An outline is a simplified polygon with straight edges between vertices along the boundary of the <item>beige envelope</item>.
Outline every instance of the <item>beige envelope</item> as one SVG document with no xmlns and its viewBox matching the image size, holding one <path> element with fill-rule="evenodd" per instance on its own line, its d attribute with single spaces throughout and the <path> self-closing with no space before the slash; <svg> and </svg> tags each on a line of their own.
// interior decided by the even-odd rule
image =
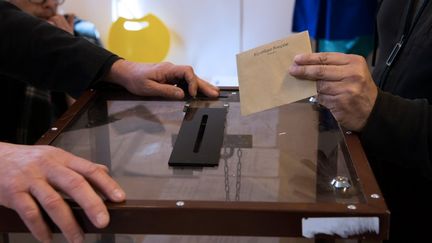
<svg viewBox="0 0 432 243">
<path fill-rule="evenodd" d="M 305 31 L 271 43 L 237 54 L 237 66 L 239 82 L 241 109 L 241 115 L 247 115 L 282 105 L 297 101 L 301 99 L 316 95 L 315 81 L 299 80 L 288 74 L 288 68 L 292 65 L 294 56 L 301 53 L 312 53 L 308 32 Z"/>
</svg>

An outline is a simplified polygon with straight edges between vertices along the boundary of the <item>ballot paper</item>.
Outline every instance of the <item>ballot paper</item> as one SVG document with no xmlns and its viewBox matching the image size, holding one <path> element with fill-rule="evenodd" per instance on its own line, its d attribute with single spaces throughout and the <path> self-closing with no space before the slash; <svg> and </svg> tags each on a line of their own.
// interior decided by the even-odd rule
<svg viewBox="0 0 432 243">
<path fill-rule="evenodd" d="M 295 55 L 303 53 L 312 53 L 308 31 L 294 34 L 286 38 L 237 54 L 237 65 L 240 95 L 241 111 L 241 115 L 247 115 L 297 101 L 304 98 L 312 96 L 316 94 L 315 81 L 301 80 L 290 75 L 288 71 L 293 62 Z"/>
</svg>

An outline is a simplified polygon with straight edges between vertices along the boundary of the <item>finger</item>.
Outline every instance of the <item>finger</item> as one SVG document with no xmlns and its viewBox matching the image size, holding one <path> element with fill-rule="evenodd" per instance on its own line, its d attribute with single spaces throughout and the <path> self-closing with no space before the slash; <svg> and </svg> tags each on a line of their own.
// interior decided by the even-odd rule
<svg viewBox="0 0 432 243">
<path fill-rule="evenodd" d="M 294 63 L 298 64 L 299 65 L 344 65 L 349 64 L 350 60 L 350 55 L 334 52 L 323 52 L 319 53 L 301 54 L 295 56 L 294 59 Z"/>
<path fill-rule="evenodd" d="M 66 14 L 66 19 L 69 25 L 69 26 L 73 26 L 74 25 L 75 15 L 73 14 L 68 14 L 67 16 Z"/>
<path fill-rule="evenodd" d="M 25 193 L 21 193 L 15 197 L 12 204 L 14 207 L 13 209 L 18 213 L 20 217 L 24 222 L 27 227 L 37 239 L 41 242 L 50 242 L 52 238 L 51 236 L 51 232 L 47 225 L 44 221 L 40 211 L 35 201 L 29 194 Z"/>
<path fill-rule="evenodd" d="M 188 84 L 188 90 L 190 95 L 192 96 L 196 96 L 197 94 L 198 89 L 203 92 L 206 96 L 212 97 L 216 97 L 219 96 L 219 90 L 218 88 L 203 80 L 198 77 L 193 70 L 193 68 L 189 66 L 181 66 L 177 65 L 172 67 L 171 71 L 168 78 L 172 80 L 176 80 L 181 79 L 185 80 Z"/>
<path fill-rule="evenodd" d="M 167 75 L 167 78 L 172 81 L 175 80 L 183 80 L 187 82 L 188 84 L 188 90 L 190 95 L 192 96 L 196 96 L 198 87 L 198 78 L 195 74 L 192 67 L 188 66 L 174 65 L 171 68 L 171 69 Z"/>
<path fill-rule="evenodd" d="M 218 97 L 220 92 L 219 88 L 211 84 L 210 83 L 199 78 L 198 79 L 198 84 L 200 91 L 206 95 L 206 96 L 211 97 Z"/>
<path fill-rule="evenodd" d="M 109 168 L 106 166 L 102 164 L 99 164 L 95 163 L 95 165 L 99 167 L 105 171 L 107 173 L 109 173 Z"/>
<path fill-rule="evenodd" d="M 135 93 L 139 95 L 146 96 L 155 96 L 162 97 L 170 99 L 183 99 L 185 96 L 184 91 L 180 88 L 171 84 L 167 84 L 159 83 L 154 80 L 150 80 L 152 81 L 146 82 L 145 87 L 144 87 L 136 92 Z"/>
<path fill-rule="evenodd" d="M 188 89 L 189 93 L 193 96 L 196 96 L 197 92 L 197 88 L 198 89 L 207 96 L 210 97 L 218 97 L 219 95 L 219 88 L 216 87 L 200 78 L 193 72 L 192 68 L 186 68 L 185 78 L 189 85 Z"/>
<path fill-rule="evenodd" d="M 333 95 L 319 94 L 317 96 L 318 103 L 323 106 L 330 110 L 335 110 L 337 105 L 335 101 L 335 97 L 337 97 Z"/>
<path fill-rule="evenodd" d="M 62 23 L 61 19 L 60 21 L 58 17 L 52 17 L 50 20 L 51 23 L 55 26 L 60 29 L 65 30 L 65 28 L 63 28 L 64 24 L 65 23 Z"/>
<path fill-rule="evenodd" d="M 314 80 L 339 81 L 345 77 L 345 70 L 342 66 L 328 65 L 298 65 L 294 64 L 290 67 L 289 72 L 291 75 L 301 79 Z"/>
<path fill-rule="evenodd" d="M 354 93 L 350 87 L 346 82 L 342 82 L 326 81 L 321 80 L 316 82 L 317 88 L 317 93 L 321 94 L 322 95 L 332 95 L 332 96 L 344 93 L 348 93 L 352 94 Z"/>
<path fill-rule="evenodd" d="M 109 215 L 105 205 L 101 199 L 82 175 L 78 174 L 71 170 L 60 166 L 56 166 L 58 167 L 53 168 L 51 173 L 48 173 L 47 177 L 50 183 L 57 188 L 68 195 L 81 206 L 90 220 L 96 227 L 101 228 L 105 227 L 109 222 Z M 98 167 L 97 167 L 99 171 L 103 171 Z"/>
<path fill-rule="evenodd" d="M 319 103 L 329 109 L 332 114 L 338 123 L 342 126 L 354 131 L 359 131 L 363 127 L 366 120 L 361 114 L 360 112 L 352 112 L 353 108 L 352 105 L 349 105 L 349 99 L 348 95 L 344 94 L 340 94 L 335 96 L 329 95 L 319 95 Z"/>
<path fill-rule="evenodd" d="M 57 15 L 56 15 L 52 17 L 48 20 L 54 23 L 54 25 L 58 26 L 61 21 L 64 20 L 64 17 L 61 17 Z"/>
<path fill-rule="evenodd" d="M 61 196 L 48 184 L 44 181 L 37 181 L 31 185 L 30 190 L 31 194 L 37 199 L 50 217 L 53 221 L 60 229 L 68 240 L 68 242 L 82 242 L 84 238 L 83 232 L 77 223 L 75 219 L 69 206 L 65 202 Z"/>
<path fill-rule="evenodd" d="M 71 169 L 84 176 L 91 184 L 95 186 L 105 195 L 112 201 L 116 202 L 120 202 L 125 200 L 125 192 L 121 188 L 119 184 L 109 176 L 107 167 L 103 165 L 97 164 L 78 157 L 74 157 L 74 159 L 67 163 L 67 167 Z"/>
</svg>

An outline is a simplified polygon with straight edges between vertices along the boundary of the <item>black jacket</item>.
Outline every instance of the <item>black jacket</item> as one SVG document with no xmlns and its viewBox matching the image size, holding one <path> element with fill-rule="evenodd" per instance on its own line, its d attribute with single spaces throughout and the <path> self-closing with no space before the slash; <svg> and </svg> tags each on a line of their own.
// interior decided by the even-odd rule
<svg viewBox="0 0 432 243">
<path fill-rule="evenodd" d="M 118 57 L 107 51 L 81 38 L 76 38 L 60 29 L 56 28 L 45 22 L 26 14 L 10 3 L 0 1 L 0 88 L 0 105 L 3 115 L 0 124 L 0 141 L 16 142 L 16 128 L 21 117 L 28 114 L 21 114 L 25 94 L 21 91 L 25 89 L 27 83 L 39 88 L 66 92 L 70 94 L 79 94 L 103 78 Z M 42 134 L 46 127 L 39 128 L 38 134 Z M 41 117 L 49 117 L 49 113 L 41 113 Z M 34 124 L 36 130 L 39 124 Z"/>
<path fill-rule="evenodd" d="M 81 92 L 89 87 L 91 83 L 101 79 L 108 70 L 117 57 L 111 53 L 94 45 L 90 45 L 86 40 L 74 37 L 64 31 L 54 27 L 47 23 L 24 13 L 14 6 L 6 2 L 0 2 L 0 31 L 1 35 L 0 50 L 0 75 L 14 78 L 15 80 L 23 82 L 31 82 L 31 84 L 38 87 L 70 92 Z"/>
<path fill-rule="evenodd" d="M 361 140 L 369 160 L 391 212 L 390 236 L 392 240 L 400 240 L 407 237 L 424 238 L 431 228 L 428 222 L 432 217 L 432 197 L 432 164 L 431 160 L 432 150 L 432 109 L 430 105 L 432 101 L 432 3 L 427 0 L 425 7 L 418 20 L 413 26 L 412 32 L 406 40 L 392 64 L 386 72 L 386 63 L 395 45 L 400 40 L 406 22 L 416 18 L 407 17 L 407 9 L 411 1 L 403 0 L 389 0 L 383 2 L 378 13 L 379 54 L 373 76 L 378 85 L 381 85 L 375 105 L 367 123 L 361 135 Z"/>
</svg>

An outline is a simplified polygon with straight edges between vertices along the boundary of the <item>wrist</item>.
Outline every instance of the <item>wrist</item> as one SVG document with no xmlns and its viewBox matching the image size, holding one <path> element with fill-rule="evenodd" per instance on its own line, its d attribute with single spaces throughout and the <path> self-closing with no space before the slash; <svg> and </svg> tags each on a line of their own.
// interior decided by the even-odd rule
<svg viewBox="0 0 432 243">
<path fill-rule="evenodd" d="M 120 60 L 115 61 L 111 67 L 109 72 L 107 76 L 106 77 L 106 81 L 112 83 L 120 85 L 126 88 L 127 90 L 130 87 L 132 78 L 131 79 L 130 71 L 126 71 L 130 65 L 131 64 L 127 61 L 123 59 L 118 59 Z"/>
<path fill-rule="evenodd" d="M 375 108 L 378 96 L 379 90 L 378 92 L 378 87 L 374 86 L 371 91 L 369 98 L 367 101 L 367 108 L 365 112 L 365 116 L 364 119 L 357 130 L 354 131 L 361 132 L 362 132 L 364 128 L 367 124 Z"/>
</svg>

